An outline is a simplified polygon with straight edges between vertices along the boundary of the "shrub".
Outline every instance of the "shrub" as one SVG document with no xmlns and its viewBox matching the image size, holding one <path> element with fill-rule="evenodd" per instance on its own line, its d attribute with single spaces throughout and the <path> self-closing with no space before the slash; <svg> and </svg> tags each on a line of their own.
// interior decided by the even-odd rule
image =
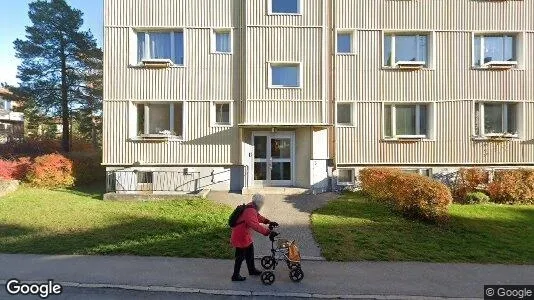
<svg viewBox="0 0 534 300">
<path fill-rule="evenodd" d="M 470 204 L 475 204 L 486 203 L 490 202 L 490 197 L 484 193 L 482 192 L 471 192 L 466 195 L 466 197 L 463 203 Z"/>
<path fill-rule="evenodd" d="M 534 204 L 534 170 L 521 169 L 517 170 L 504 170 L 495 172 L 494 180 L 488 185 L 488 191 L 493 202 L 511 204 Z"/>
<path fill-rule="evenodd" d="M 405 173 L 397 169 L 374 168 L 370 168 L 360 171 L 360 178 L 362 189 L 364 192 L 374 199 L 387 202 L 393 205 L 395 209 L 401 212 L 406 216 L 432 222 L 442 222 L 448 220 L 448 208 L 452 201 L 452 197 L 449 189 L 443 184 L 427 177 L 416 174 Z"/>
<path fill-rule="evenodd" d="M 488 183 L 489 179 L 489 172 L 485 170 L 478 168 L 463 168 L 459 170 L 457 178 L 455 183 L 453 187 L 453 193 L 455 201 L 462 203 L 465 201 L 467 194 L 472 192 L 476 192 L 478 188 L 482 187 Z"/>
<path fill-rule="evenodd" d="M 71 153 L 67 156 L 73 163 L 73 175 L 75 179 L 75 184 L 79 186 L 98 182 L 103 183 L 105 180 L 105 168 L 101 164 L 102 159 L 100 153 Z"/>
<path fill-rule="evenodd" d="M 0 160 L 0 179 L 13 180 L 23 180 L 27 173 L 31 162 L 29 158 L 22 158 L 15 160 Z"/>
<path fill-rule="evenodd" d="M 51 188 L 72 186 L 74 182 L 74 179 L 72 171 L 72 161 L 59 154 L 49 154 L 35 158 L 34 162 L 30 168 L 26 177 L 27 181 L 32 185 L 42 187 L 46 187 Z"/>
</svg>

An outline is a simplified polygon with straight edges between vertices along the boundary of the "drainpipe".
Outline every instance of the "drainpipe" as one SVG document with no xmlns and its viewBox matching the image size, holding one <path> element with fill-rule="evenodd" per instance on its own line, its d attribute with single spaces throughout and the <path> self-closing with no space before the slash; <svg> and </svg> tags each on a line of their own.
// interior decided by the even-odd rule
<svg viewBox="0 0 534 300">
<path fill-rule="evenodd" d="M 337 148 L 336 142 L 337 144 L 337 129 L 335 120 L 336 120 L 337 109 L 336 102 L 336 92 L 335 88 L 336 78 L 336 58 L 335 54 L 336 24 L 336 0 L 329 0 L 329 11 L 328 24 L 330 31 L 329 47 L 330 51 L 329 56 L 330 66 L 329 70 L 330 74 L 330 95 L 329 99 L 331 104 L 330 115 L 330 121 L 333 126 L 331 127 L 332 135 L 332 158 L 334 166 L 334 171 L 337 167 L 337 160 L 336 156 Z"/>
</svg>

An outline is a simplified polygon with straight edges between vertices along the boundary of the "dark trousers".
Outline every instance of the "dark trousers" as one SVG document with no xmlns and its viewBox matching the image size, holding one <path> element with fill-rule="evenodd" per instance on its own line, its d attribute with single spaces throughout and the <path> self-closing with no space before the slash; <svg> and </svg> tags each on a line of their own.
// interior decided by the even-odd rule
<svg viewBox="0 0 534 300">
<path fill-rule="evenodd" d="M 254 262 L 254 246 L 252 243 L 249 247 L 245 248 L 236 248 L 235 253 L 235 260 L 234 271 L 233 275 L 236 276 L 240 274 L 240 271 L 243 260 L 246 260 L 247 267 L 250 274 L 256 270 Z"/>
</svg>

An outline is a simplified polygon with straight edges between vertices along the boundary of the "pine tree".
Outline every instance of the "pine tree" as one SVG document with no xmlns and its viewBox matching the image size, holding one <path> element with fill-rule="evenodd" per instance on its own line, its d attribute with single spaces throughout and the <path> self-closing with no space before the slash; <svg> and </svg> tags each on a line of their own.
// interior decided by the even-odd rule
<svg viewBox="0 0 534 300">
<path fill-rule="evenodd" d="M 97 102 L 94 107 L 98 108 L 98 101 L 101 88 L 92 83 L 102 67 L 97 65 L 102 62 L 102 52 L 97 46 L 96 41 L 90 31 L 82 31 L 83 19 L 83 13 L 79 10 L 71 8 L 64 0 L 38 0 L 29 4 L 29 17 L 33 25 L 26 27 L 26 40 L 17 39 L 14 43 L 17 57 L 21 59 L 22 63 L 18 68 L 18 77 L 20 84 L 17 93 L 25 95 L 24 99 L 28 99 L 28 106 L 36 108 L 45 116 L 61 116 L 63 129 L 62 140 L 62 149 L 66 152 L 70 152 L 70 117 L 74 109 L 92 107 L 93 105 L 88 105 L 88 97 Z"/>
</svg>

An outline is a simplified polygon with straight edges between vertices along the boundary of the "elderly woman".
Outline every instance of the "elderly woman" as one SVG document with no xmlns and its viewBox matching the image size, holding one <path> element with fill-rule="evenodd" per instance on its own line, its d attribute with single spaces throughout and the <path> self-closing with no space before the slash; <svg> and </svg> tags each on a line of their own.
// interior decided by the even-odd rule
<svg viewBox="0 0 534 300">
<path fill-rule="evenodd" d="M 260 275 L 262 272 L 256 269 L 254 262 L 254 248 L 252 236 L 252 229 L 265 236 L 267 236 L 272 232 L 267 228 L 259 224 L 261 223 L 278 226 L 278 223 L 272 222 L 259 214 L 259 210 L 263 207 L 265 200 L 264 196 L 256 193 L 252 198 L 252 202 L 248 204 L 238 219 L 237 218 L 236 226 L 232 228 L 231 241 L 232 246 L 236 248 L 235 253 L 235 260 L 234 271 L 232 277 L 232 281 L 243 281 L 247 278 L 240 275 L 240 271 L 243 260 L 246 260 L 248 270 L 250 275 Z"/>
</svg>

